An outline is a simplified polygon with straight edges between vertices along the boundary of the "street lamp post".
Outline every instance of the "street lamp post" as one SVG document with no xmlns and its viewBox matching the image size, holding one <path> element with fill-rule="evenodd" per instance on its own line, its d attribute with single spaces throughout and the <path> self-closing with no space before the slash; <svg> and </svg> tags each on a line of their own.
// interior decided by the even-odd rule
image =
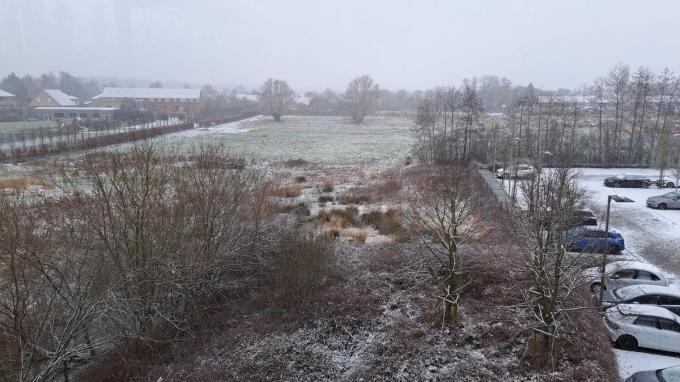
<svg viewBox="0 0 680 382">
<path fill-rule="evenodd" d="M 517 167 L 517 163 L 513 166 L 515 167 L 511 166 L 511 170 L 509 179 L 508 184 L 508 192 L 511 197 L 511 201 L 514 207 L 516 195 L 516 191 L 517 175 L 518 171 Z M 510 146 L 511 154 L 511 163 L 512 161 L 512 154 L 514 151 L 515 143 L 520 142 L 520 138 L 514 137 L 511 141 L 511 148 Z M 513 170 L 514 172 L 514 181 L 513 178 Z M 512 189 L 510 188 L 512 183 Z"/>
<path fill-rule="evenodd" d="M 629 202 L 635 202 L 631 199 L 623 196 L 613 195 L 608 195 L 607 207 L 605 225 L 605 229 L 606 235 L 604 249 L 602 257 L 602 261 L 600 269 L 600 282 L 599 301 L 599 305 L 602 306 L 603 305 L 603 301 L 605 285 L 605 269 L 607 262 L 608 247 L 609 237 L 609 230 L 610 208 L 612 199 L 613 201 L 622 203 Z"/>
</svg>

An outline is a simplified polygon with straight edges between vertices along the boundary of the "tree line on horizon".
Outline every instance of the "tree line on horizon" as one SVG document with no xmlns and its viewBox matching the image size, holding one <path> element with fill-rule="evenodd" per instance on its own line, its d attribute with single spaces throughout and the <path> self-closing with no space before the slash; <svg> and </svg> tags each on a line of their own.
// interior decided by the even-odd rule
<svg viewBox="0 0 680 382">
<path fill-rule="evenodd" d="M 680 77 L 667 69 L 657 74 L 643 66 L 632 72 L 625 64 L 618 64 L 591 84 L 575 90 L 548 91 L 537 89 L 530 85 L 510 95 L 511 89 L 507 84 L 499 88 L 474 80 L 466 80 L 459 86 L 440 87 L 426 91 L 418 106 L 416 121 L 416 135 L 420 143 L 418 154 L 423 161 L 441 163 L 472 160 L 509 162 L 512 158 L 550 164 L 565 162 L 592 165 L 629 165 L 654 166 L 663 171 L 679 160 L 680 136 L 676 135 L 680 123 L 678 116 Z M 487 105 L 497 105 L 500 99 L 512 101 L 500 104 L 502 110 L 490 114 Z"/>
</svg>

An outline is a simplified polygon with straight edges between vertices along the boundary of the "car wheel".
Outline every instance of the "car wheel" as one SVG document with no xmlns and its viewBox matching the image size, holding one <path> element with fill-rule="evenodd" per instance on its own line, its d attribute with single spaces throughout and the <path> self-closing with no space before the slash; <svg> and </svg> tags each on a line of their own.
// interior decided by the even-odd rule
<svg viewBox="0 0 680 382">
<path fill-rule="evenodd" d="M 674 183 L 670 182 L 669 181 L 666 185 L 667 188 L 673 188 L 675 187 Z"/>
<path fill-rule="evenodd" d="M 600 287 L 600 282 L 595 282 L 591 284 L 590 289 L 592 293 L 599 293 Z"/>
<path fill-rule="evenodd" d="M 634 337 L 630 335 L 621 335 L 616 341 L 616 346 L 624 350 L 636 350 L 638 346 L 638 342 L 635 337 Z"/>
<path fill-rule="evenodd" d="M 658 206 L 659 209 L 663 210 L 667 209 L 667 205 L 664 203 L 660 203 Z"/>
</svg>

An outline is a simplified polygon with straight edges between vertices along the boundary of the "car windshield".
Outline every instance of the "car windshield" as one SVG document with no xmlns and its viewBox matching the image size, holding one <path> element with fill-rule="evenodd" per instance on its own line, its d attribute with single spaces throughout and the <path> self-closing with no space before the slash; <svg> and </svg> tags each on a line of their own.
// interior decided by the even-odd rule
<svg viewBox="0 0 680 382">
<path fill-rule="evenodd" d="M 624 175 L 617 175 L 616 178 L 620 179 L 624 179 L 627 177 Z"/>
<path fill-rule="evenodd" d="M 680 382 L 680 366 L 674 366 L 676 367 L 672 367 L 660 370 L 657 372 L 657 376 L 659 376 L 661 381 L 670 382 Z"/>
<path fill-rule="evenodd" d="M 670 199 L 672 199 L 678 196 L 678 193 L 674 192 L 670 192 L 668 193 L 663 195 L 663 197 Z"/>
</svg>

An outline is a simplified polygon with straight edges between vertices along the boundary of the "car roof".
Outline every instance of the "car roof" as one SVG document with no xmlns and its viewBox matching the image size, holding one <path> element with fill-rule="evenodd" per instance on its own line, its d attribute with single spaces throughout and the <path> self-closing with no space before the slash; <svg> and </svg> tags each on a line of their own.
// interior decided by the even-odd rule
<svg viewBox="0 0 680 382">
<path fill-rule="evenodd" d="M 680 317 L 679 317 L 668 309 L 655 305 L 641 304 L 620 304 L 615 307 L 622 315 L 642 315 L 651 316 L 669 319 L 680 323 Z"/>
<path fill-rule="evenodd" d="M 680 289 L 664 286 L 648 284 L 638 284 L 620 288 L 616 290 L 616 294 L 622 298 L 626 300 L 644 295 L 658 294 L 676 297 L 680 297 Z"/>
<path fill-rule="evenodd" d="M 623 269 L 629 269 L 640 270 L 655 273 L 660 273 L 660 269 L 651 264 L 642 262 L 634 261 L 616 261 L 609 263 L 606 267 L 606 271 L 609 272 L 618 270 Z"/>
<path fill-rule="evenodd" d="M 604 227 L 596 226 L 579 226 L 578 229 L 582 231 L 590 231 L 605 232 L 605 228 Z M 610 227 L 609 229 L 609 233 L 611 233 L 620 234 L 620 232 L 615 229 Z"/>
</svg>

